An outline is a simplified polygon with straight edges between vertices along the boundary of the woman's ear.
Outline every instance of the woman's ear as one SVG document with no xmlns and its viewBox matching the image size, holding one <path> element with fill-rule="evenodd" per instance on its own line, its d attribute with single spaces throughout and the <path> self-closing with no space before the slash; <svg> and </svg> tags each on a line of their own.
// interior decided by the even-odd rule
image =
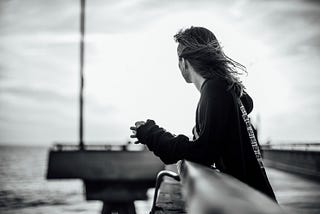
<svg viewBox="0 0 320 214">
<path fill-rule="evenodd" d="M 188 61 L 183 58 L 181 58 L 182 60 L 182 64 L 185 69 L 189 68 L 188 67 Z"/>
<path fill-rule="evenodd" d="M 188 68 L 189 66 L 189 61 L 188 60 L 184 60 L 185 66 L 185 68 Z"/>
</svg>

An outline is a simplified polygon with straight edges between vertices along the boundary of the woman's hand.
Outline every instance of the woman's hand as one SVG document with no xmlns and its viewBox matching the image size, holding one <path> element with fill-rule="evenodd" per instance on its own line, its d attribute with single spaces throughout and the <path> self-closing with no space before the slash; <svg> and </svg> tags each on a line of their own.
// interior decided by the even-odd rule
<svg viewBox="0 0 320 214">
<path fill-rule="evenodd" d="M 137 136 L 136 135 L 137 129 L 141 126 L 145 124 L 145 121 L 137 121 L 136 123 L 135 121 L 135 126 L 131 126 L 130 129 L 131 131 L 132 129 L 133 134 L 129 136 L 132 138 L 136 138 Z M 138 141 L 134 143 L 140 143 Z"/>
</svg>

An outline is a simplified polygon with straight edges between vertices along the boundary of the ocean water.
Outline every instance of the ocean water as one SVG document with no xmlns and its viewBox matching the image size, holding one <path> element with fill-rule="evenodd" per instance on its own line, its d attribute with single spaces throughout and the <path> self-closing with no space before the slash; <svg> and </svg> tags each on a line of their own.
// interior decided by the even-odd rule
<svg viewBox="0 0 320 214">
<path fill-rule="evenodd" d="M 44 213 L 48 214 L 61 213 L 79 213 L 94 214 L 101 213 L 102 203 L 98 201 L 86 201 L 83 192 L 83 184 L 81 180 L 46 180 L 48 148 L 42 147 L 0 146 L 0 214 L 31 214 Z M 148 202 L 142 201 L 135 202 L 137 213 L 147 213 L 150 208 L 150 199 Z M 148 195 L 153 195 L 150 191 Z"/>
</svg>

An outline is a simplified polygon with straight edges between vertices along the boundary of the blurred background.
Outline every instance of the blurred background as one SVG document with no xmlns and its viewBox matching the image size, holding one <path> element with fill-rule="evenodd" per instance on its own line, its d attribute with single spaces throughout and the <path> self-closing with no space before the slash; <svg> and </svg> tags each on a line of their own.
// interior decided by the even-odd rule
<svg viewBox="0 0 320 214">
<path fill-rule="evenodd" d="M 91 0 L 86 3 L 85 71 L 84 138 L 86 143 L 121 144 L 128 142 L 130 133 L 129 127 L 137 120 L 153 119 L 172 133 L 190 135 L 195 122 L 195 111 L 200 94 L 193 85 L 185 83 L 180 73 L 173 35 L 181 29 L 193 26 L 203 26 L 214 32 L 228 56 L 246 66 L 249 74 L 241 77 L 249 94 L 254 98 L 254 110 L 251 116 L 254 124 L 258 125 L 260 142 L 285 143 L 302 143 L 319 142 L 320 136 L 320 81 L 320 28 L 318 23 L 320 19 L 320 5 L 319 1 L 295 0 L 288 1 L 278 0 L 270 1 L 256 0 L 196 1 L 180 0 L 176 1 L 162 0 Z M 48 182 L 44 180 L 46 161 L 46 149 L 55 141 L 78 142 L 78 119 L 79 65 L 79 21 L 80 5 L 78 0 L 65 1 L 61 0 L 45 1 L 41 0 L 0 0 L 0 146 L 0 173 L 0 212 L 11 213 L 34 213 L 35 209 L 40 213 L 80 212 L 93 213 L 100 209 L 100 204 L 83 202 L 80 182 Z M 4 145 L 21 145 L 20 149 L 9 147 Z"/>
</svg>

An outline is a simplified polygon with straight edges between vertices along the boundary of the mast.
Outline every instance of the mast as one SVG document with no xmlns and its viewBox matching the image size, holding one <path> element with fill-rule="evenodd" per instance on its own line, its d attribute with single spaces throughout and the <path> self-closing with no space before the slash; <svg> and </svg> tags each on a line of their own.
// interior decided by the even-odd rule
<svg viewBox="0 0 320 214">
<path fill-rule="evenodd" d="M 81 5 L 80 24 L 80 71 L 80 88 L 79 105 L 80 109 L 79 110 L 79 149 L 84 149 L 84 142 L 83 137 L 84 133 L 83 120 L 83 104 L 84 98 L 83 100 L 84 82 L 84 44 L 85 24 L 85 0 L 79 0 L 81 1 Z"/>
</svg>

